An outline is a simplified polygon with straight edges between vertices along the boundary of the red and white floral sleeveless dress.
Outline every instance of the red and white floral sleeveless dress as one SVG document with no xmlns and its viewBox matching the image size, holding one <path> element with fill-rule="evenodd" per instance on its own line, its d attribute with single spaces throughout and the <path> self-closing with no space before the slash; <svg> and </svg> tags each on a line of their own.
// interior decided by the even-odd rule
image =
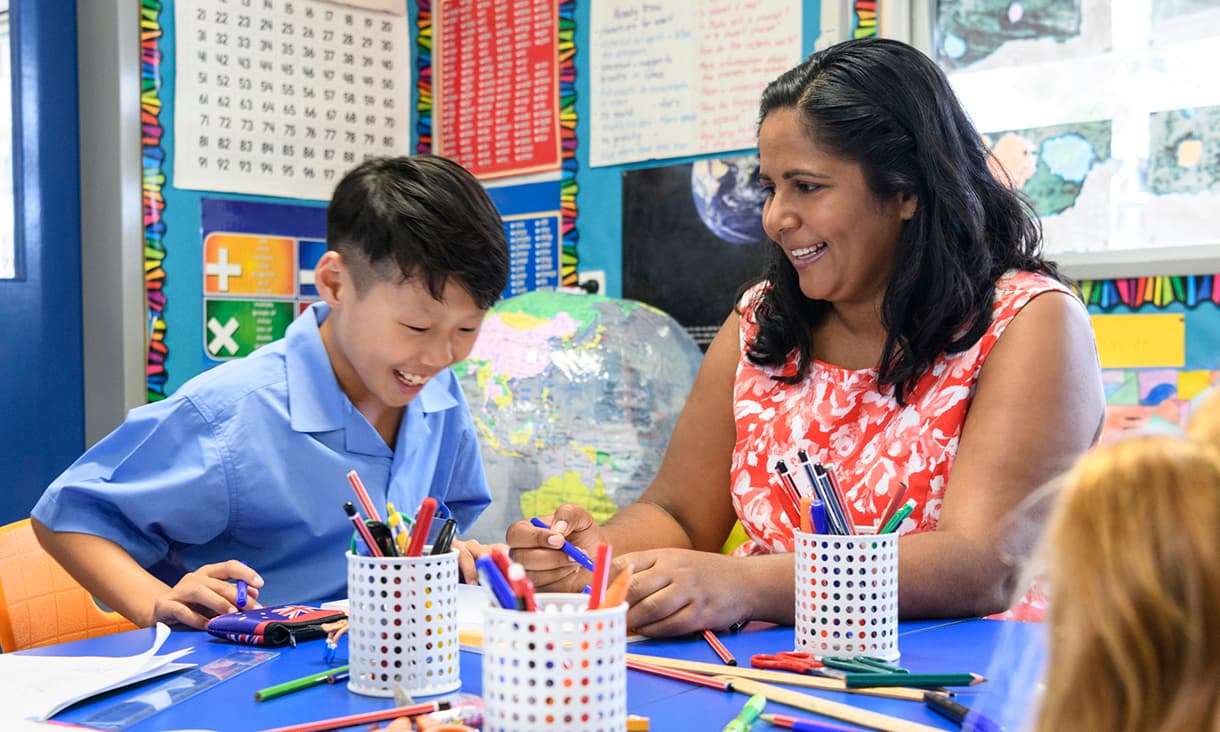
<svg viewBox="0 0 1220 732">
<path fill-rule="evenodd" d="M 795 385 L 772 380 L 773 373 L 796 373 L 796 351 L 782 367 L 759 367 L 745 358 L 745 345 L 758 329 L 753 310 L 766 284 L 754 287 L 741 298 L 740 340 L 743 348 L 734 383 L 735 444 L 731 466 L 731 489 L 734 508 L 749 539 L 732 553 L 739 555 L 793 551 L 792 525 L 780 497 L 781 486 L 773 468 L 781 458 L 802 482 L 796 453 L 803 448 L 811 460 L 832 467 L 848 504 L 847 508 L 856 526 L 875 526 L 901 481 L 908 486 L 904 499 L 915 498 L 916 508 L 897 530 L 901 534 L 933 530 L 937 525 L 946 486 L 977 379 L 988 354 L 1017 313 L 1037 295 L 1052 291 L 1071 292 L 1066 286 L 1041 273 L 1009 272 L 997 280 L 991 325 L 979 341 L 966 351 L 938 357 L 909 394 L 906 406 L 876 388 L 876 369 L 850 370 L 814 360 L 807 378 Z"/>
</svg>

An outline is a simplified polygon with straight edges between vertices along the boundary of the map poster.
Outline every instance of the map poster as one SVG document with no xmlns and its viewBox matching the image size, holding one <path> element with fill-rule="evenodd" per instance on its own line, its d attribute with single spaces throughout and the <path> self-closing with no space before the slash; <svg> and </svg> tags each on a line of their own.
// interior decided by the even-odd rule
<svg viewBox="0 0 1220 732">
<path fill-rule="evenodd" d="M 314 266 L 325 251 L 325 207 L 279 204 L 206 198 L 201 201 L 201 239 L 203 282 L 203 346 L 206 366 L 249 355 L 256 349 L 282 337 L 296 315 L 318 297 L 313 278 Z"/>
<path fill-rule="evenodd" d="M 439 0 L 436 16 L 434 50 L 434 152 L 457 161 L 480 178 L 493 178 L 560 169 L 558 0 Z"/>
</svg>

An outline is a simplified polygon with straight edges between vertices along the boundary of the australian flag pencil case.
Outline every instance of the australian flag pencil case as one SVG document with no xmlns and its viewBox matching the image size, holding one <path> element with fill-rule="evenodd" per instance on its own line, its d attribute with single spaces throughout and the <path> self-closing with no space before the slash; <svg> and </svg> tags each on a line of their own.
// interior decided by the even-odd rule
<svg viewBox="0 0 1220 732">
<path fill-rule="evenodd" d="M 325 636 L 326 632 L 320 625 L 347 618 L 344 612 L 297 604 L 286 604 L 247 610 L 214 617 L 207 623 L 207 631 L 212 635 L 229 641 L 248 645 L 271 646 L 295 645 L 299 641 L 308 640 Z"/>
</svg>

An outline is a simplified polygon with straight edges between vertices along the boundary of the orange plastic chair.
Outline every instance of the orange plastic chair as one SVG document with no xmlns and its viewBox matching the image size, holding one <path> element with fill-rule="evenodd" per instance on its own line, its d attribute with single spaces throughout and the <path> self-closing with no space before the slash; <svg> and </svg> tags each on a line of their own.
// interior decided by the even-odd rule
<svg viewBox="0 0 1220 732">
<path fill-rule="evenodd" d="M 117 613 L 103 610 L 96 603 L 91 594 L 73 579 L 39 544 L 33 532 L 29 518 L 0 527 L 0 651 L 9 652 L 105 635 L 135 629 L 135 625 Z"/>
</svg>

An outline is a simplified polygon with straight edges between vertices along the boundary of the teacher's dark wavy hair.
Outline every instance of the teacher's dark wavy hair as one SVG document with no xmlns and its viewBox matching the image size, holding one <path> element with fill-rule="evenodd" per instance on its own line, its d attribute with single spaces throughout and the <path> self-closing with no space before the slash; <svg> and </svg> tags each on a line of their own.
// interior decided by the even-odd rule
<svg viewBox="0 0 1220 732">
<path fill-rule="evenodd" d="M 891 385 L 899 402 L 939 354 L 964 351 L 976 343 L 990 325 L 996 279 L 1009 269 L 1040 271 L 1062 280 L 1054 265 L 1041 257 L 1041 229 L 1031 203 L 989 172 L 989 151 L 965 113 L 941 70 L 926 55 L 903 43 L 885 39 L 862 39 L 842 43 L 818 52 L 768 85 L 761 98 L 760 123 L 774 109 L 797 109 L 818 144 L 861 166 L 870 191 L 882 201 L 904 192 L 918 195 L 917 210 L 902 230 L 894 273 L 884 294 L 881 314 L 887 333 L 879 365 L 879 389 Z M 762 278 L 770 283 L 757 307 L 759 330 L 746 349 L 752 363 L 780 367 L 794 348 L 799 352 L 798 371 L 775 379 L 796 384 L 808 375 L 812 350 L 812 328 L 830 305 L 804 297 L 794 269 L 778 246 L 770 246 Z"/>
</svg>

